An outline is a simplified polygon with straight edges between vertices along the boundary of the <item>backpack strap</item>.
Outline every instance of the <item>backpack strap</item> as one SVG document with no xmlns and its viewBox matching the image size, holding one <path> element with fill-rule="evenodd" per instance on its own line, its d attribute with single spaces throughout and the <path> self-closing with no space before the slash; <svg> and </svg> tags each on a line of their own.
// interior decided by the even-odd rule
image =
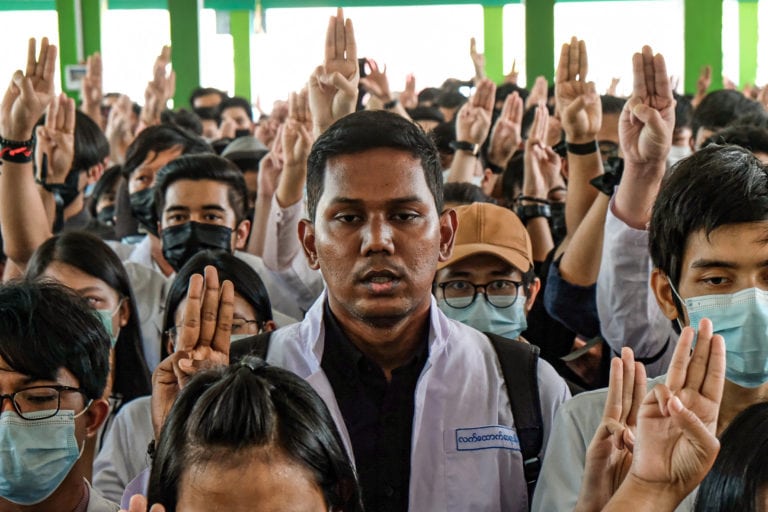
<svg viewBox="0 0 768 512">
<path fill-rule="evenodd" d="M 269 331 L 247 337 L 233 342 L 230 347 L 230 364 L 237 362 L 243 357 L 247 355 L 253 355 L 265 360 L 268 352 L 271 336 L 273 331 Z"/>
<path fill-rule="evenodd" d="M 543 445 L 543 423 L 537 375 L 539 352 L 539 347 L 529 343 L 510 339 L 486 332 L 497 355 L 506 385 L 523 458 L 524 473 L 528 489 L 529 507 L 541 467 L 540 453 Z"/>
</svg>

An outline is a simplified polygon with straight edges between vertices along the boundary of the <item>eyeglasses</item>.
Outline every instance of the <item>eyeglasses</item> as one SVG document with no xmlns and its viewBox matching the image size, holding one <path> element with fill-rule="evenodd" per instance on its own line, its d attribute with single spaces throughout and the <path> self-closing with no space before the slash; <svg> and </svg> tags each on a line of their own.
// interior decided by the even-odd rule
<svg viewBox="0 0 768 512">
<path fill-rule="evenodd" d="M 488 303 L 497 308 L 505 308 L 514 304 L 518 296 L 519 288 L 523 282 L 508 280 L 497 280 L 491 281 L 485 284 L 475 284 L 469 281 L 463 280 L 455 280 L 437 284 L 443 293 L 443 298 L 450 307 L 461 309 L 467 308 L 474 303 L 480 289 Z"/>
<path fill-rule="evenodd" d="M 235 335 L 242 334 L 250 334 L 254 335 L 262 333 L 267 322 L 253 319 L 234 318 L 232 323 L 231 334 Z M 178 335 L 183 325 L 176 325 L 166 330 L 164 334 L 172 341 L 175 347 L 178 340 Z"/>
<path fill-rule="evenodd" d="M 8 394 L 0 394 L 0 408 L 5 399 L 10 399 L 16 411 L 21 418 L 29 421 L 42 420 L 55 416 L 60 410 L 62 406 L 62 395 L 69 395 L 64 401 L 66 410 L 76 410 L 80 407 L 72 407 L 68 405 L 75 402 L 70 394 L 78 394 L 82 396 L 85 405 L 82 410 L 76 413 L 75 418 L 83 413 L 90 405 L 91 401 L 87 397 L 83 389 L 60 385 L 54 386 L 37 386 L 24 389 Z"/>
</svg>

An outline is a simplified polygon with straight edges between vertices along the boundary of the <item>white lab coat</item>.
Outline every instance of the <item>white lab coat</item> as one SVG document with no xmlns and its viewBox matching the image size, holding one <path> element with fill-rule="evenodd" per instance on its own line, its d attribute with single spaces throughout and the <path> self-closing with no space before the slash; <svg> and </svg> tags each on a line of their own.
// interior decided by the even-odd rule
<svg viewBox="0 0 768 512">
<path fill-rule="evenodd" d="M 499 363 L 490 343 L 482 333 L 446 317 L 436 306 L 432 298 L 429 337 L 429 356 L 416 385 L 412 440 L 409 510 L 422 512 L 439 511 L 526 511 L 528 507 L 527 491 L 523 473 L 522 461 L 507 393 Z M 348 434 L 331 386 L 321 367 L 325 335 L 323 321 L 324 292 L 308 312 L 303 322 L 276 331 L 272 338 L 267 358 L 269 363 L 291 370 L 309 382 L 327 404 L 350 454 L 352 450 Z M 546 441 L 556 410 L 570 395 L 566 385 L 547 362 L 539 360 L 538 377 Z"/>
</svg>

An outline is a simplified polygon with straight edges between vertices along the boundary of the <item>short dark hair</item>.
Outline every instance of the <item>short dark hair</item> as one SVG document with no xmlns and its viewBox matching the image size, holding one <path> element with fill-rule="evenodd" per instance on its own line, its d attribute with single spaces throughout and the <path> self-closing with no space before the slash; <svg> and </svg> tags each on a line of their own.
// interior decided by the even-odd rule
<svg viewBox="0 0 768 512">
<path fill-rule="evenodd" d="M 101 322 L 89 307 L 86 301 L 67 288 L 52 282 L 36 282 L 26 280 L 6 283 L 0 287 L 0 356 L 13 370 L 40 380 L 55 380 L 60 368 L 66 368 L 78 379 L 79 385 L 89 399 L 99 399 L 103 394 L 109 369 L 109 359 L 110 343 L 108 334 Z"/>
<path fill-rule="evenodd" d="M 449 182 L 444 185 L 444 202 L 448 203 L 451 202 L 463 204 L 471 204 L 477 202 L 496 204 L 494 199 L 484 193 L 480 187 L 471 183 L 465 182 Z"/>
<path fill-rule="evenodd" d="M 242 108 L 246 113 L 249 119 L 253 122 L 253 111 L 249 101 L 242 97 L 230 97 L 225 99 L 220 103 L 218 108 L 220 117 L 226 109 L 233 108 Z"/>
<path fill-rule="evenodd" d="M 675 109 L 675 129 L 680 129 L 686 127 L 691 128 L 691 120 L 693 112 L 693 107 L 691 101 L 688 97 L 673 92 L 674 99 L 676 100 Z"/>
<path fill-rule="evenodd" d="M 79 110 L 76 110 L 75 129 L 74 136 L 74 157 L 72 165 L 72 170 L 77 171 L 85 171 L 93 166 L 103 162 L 109 155 L 109 143 L 101 128 L 90 117 Z"/>
<path fill-rule="evenodd" d="M 764 509 L 760 494 L 768 482 L 768 466 L 764 463 L 768 454 L 768 403 L 763 402 L 752 405 L 739 413 L 723 433 L 720 440 L 720 450 L 712 468 L 700 484 L 694 508 L 694 512 L 719 512 L 725 510 L 744 512 L 756 512 Z"/>
<path fill-rule="evenodd" d="M 626 99 L 610 95 L 601 95 L 600 97 L 602 112 L 604 114 L 615 114 L 620 115 L 622 111 L 627 100 Z"/>
<path fill-rule="evenodd" d="M 731 144 L 739 146 L 752 152 L 759 152 L 768 153 L 768 129 L 754 126 L 743 125 L 741 126 L 731 126 L 715 133 L 702 142 L 701 147 L 703 148 L 713 144 L 726 145 Z"/>
<path fill-rule="evenodd" d="M 450 145 L 450 143 L 456 141 L 456 134 L 455 123 L 451 122 L 444 122 L 439 124 L 432 130 L 428 134 L 437 148 L 439 152 L 449 154 L 454 154 L 455 150 Z"/>
<path fill-rule="evenodd" d="M 331 509 L 352 512 L 362 511 L 360 493 L 355 473 L 333 419 L 324 402 L 306 381 L 286 370 L 268 365 L 254 356 L 247 356 L 232 365 L 202 372 L 195 375 L 179 394 L 163 426 L 151 470 L 148 487 L 149 502 L 162 504 L 168 510 L 176 510 L 184 472 L 196 466 L 212 463 L 232 466 L 243 460 L 233 455 L 255 449 L 276 449 L 290 461 L 307 470 L 323 493 L 326 505 Z"/>
<path fill-rule="evenodd" d="M 212 120 L 216 122 L 217 126 L 221 123 L 221 119 L 218 107 L 200 107 L 198 108 L 194 108 L 193 111 L 198 117 L 201 120 Z"/>
<path fill-rule="evenodd" d="M 94 186 L 88 205 L 88 209 L 92 217 L 96 218 L 97 214 L 96 209 L 99 198 L 102 194 L 115 188 L 122 177 L 122 168 L 117 164 L 106 169 Z"/>
<path fill-rule="evenodd" d="M 79 231 L 71 231 L 50 238 L 41 244 L 33 254 L 26 271 L 26 278 L 32 280 L 43 280 L 45 272 L 52 263 L 57 262 L 69 265 L 104 282 L 120 296 L 126 298 L 129 302 L 130 316 L 125 326 L 120 329 L 115 348 L 115 363 L 113 371 L 113 393 L 122 397 L 124 403 L 138 397 L 151 394 L 151 375 L 145 359 L 137 303 L 126 271 L 121 261 L 108 245 L 95 235 Z"/>
<path fill-rule="evenodd" d="M 515 84 L 509 83 L 505 83 L 497 86 L 495 96 L 495 102 L 501 102 L 505 101 L 507 97 L 515 92 L 519 92 L 517 93 L 524 103 L 529 95 L 528 90 L 519 86 Z"/>
<path fill-rule="evenodd" d="M 190 106 L 194 106 L 194 100 L 200 97 L 214 94 L 219 96 L 222 101 L 227 97 L 227 94 L 220 90 L 215 88 L 209 87 L 199 87 L 195 88 L 191 94 L 189 101 Z"/>
<path fill-rule="evenodd" d="M 154 201 L 155 209 L 158 219 L 162 219 L 162 214 L 165 204 L 165 196 L 168 189 L 173 183 L 182 180 L 190 180 L 194 181 L 211 180 L 226 184 L 228 188 L 228 198 L 230 205 L 234 212 L 238 224 L 246 218 L 247 200 L 247 190 L 243 174 L 236 165 L 225 158 L 216 155 L 206 154 L 182 156 L 170 162 L 157 173 L 154 189 Z"/>
<path fill-rule="evenodd" d="M 763 110 L 762 106 L 757 102 L 747 98 L 739 91 L 723 89 L 711 92 L 705 96 L 701 102 L 693 111 L 691 122 L 691 127 L 694 141 L 700 128 L 716 131 L 726 126 L 735 119 L 746 114 Z"/>
<path fill-rule="evenodd" d="M 201 136 L 203 131 L 201 120 L 195 113 L 183 108 L 176 111 L 164 110 L 161 114 L 161 123 L 166 123 L 173 124 L 188 130 L 196 135 Z"/>
<path fill-rule="evenodd" d="M 144 129 L 128 147 L 125 161 L 123 165 L 123 175 L 127 178 L 145 161 L 150 152 L 159 153 L 178 146 L 182 148 L 182 155 L 211 153 L 214 151 L 209 144 L 199 136 L 185 129 L 173 124 L 161 124 Z"/>
<path fill-rule="evenodd" d="M 235 292 L 244 298 L 254 309 L 258 321 L 268 321 L 273 319 L 271 304 L 267 290 L 262 280 L 256 271 L 244 261 L 225 251 L 217 251 L 205 250 L 196 254 L 186 262 L 176 275 L 167 294 L 164 320 L 163 333 L 175 325 L 174 317 L 180 303 L 186 296 L 191 276 L 195 274 L 203 274 L 206 266 L 211 265 L 217 269 L 220 284 L 227 280 L 232 282 Z M 168 356 L 166 343 L 161 343 L 161 360 Z"/>
<path fill-rule="evenodd" d="M 653 264 L 667 275 L 675 287 L 679 284 L 684 253 L 689 237 L 696 232 L 702 230 L 708 235 L 720 226 L 739 223 L 762 221 L 768 219 L 768 174 L 765 166 L 748 151 L 735 145 L 725 146 L 711 145 L 696 152 L 673 166 L 663 182 L 653 208 L 649 229 L 649 247 Z"/>
<path fill-rule="evenodd" d="M 438 214 L 443 208 L 443 184 L 442 171 L 437 150 L 430 138 L 414 123 L 396 114 L 385 111 L 359 111 L 342 118 L 329 127 L 314 143 L 308 158 L 307 189 L 307 199 L 309 219 L 314 222 L 318 203 L 323 191 L 327 161 L 336 156 L 353 154 L 377 148 L 391 148 L 405 151 L 420 160 L 426 182 L 434 199 Z"/>
</svg>

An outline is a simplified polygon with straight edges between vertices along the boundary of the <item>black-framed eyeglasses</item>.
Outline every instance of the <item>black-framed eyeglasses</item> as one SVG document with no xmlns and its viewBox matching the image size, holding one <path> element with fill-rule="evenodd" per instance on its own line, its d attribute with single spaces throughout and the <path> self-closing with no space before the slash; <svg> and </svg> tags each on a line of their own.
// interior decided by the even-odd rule
<svg viewBox="0 0 768 512">
<path fill-rule="evenodd" d="M 76 412 L 75 417 L 79 416 L 89 407 L 91 402 L 83 389 L 61 385 L 53 386 L 36 386 L 24 389 L 8 394 L 0 394 L 0 408 L 5 399 L 10 399 L 16 411 L 20 417 L 28 421 L 43 420 L 54 416 L 61 410 L 62 402 L 62 395 L 76 393 L 82 396 L 84 405 L 82 411 Z M 71 409 L 75 412 L 80 406 Z M 68 405 L 64 407 L 69 411 Z"/>
<path fill-rule="evenodd" d="M 494 280 L 484 284 L 475 284 L 469 281 L 463 280 L 455 280 L 437 284 L 442 291 L 444 299 L 449 306 L 458 309 L 463 309 L 468 307 L 473 304 L 480 289 L 488 303 L 497 308 L 506 308 L 512 306 L 517 299 L 522 282 L 501 279 L 499 280 Z"/>
</svg>

